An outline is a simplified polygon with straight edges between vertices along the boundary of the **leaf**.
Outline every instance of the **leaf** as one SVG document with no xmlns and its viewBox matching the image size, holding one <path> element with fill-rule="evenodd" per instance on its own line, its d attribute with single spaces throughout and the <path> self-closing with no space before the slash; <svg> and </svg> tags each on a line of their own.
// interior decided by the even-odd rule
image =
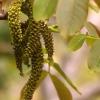
<svg viewBox="0 0 100 100">
<path fill-rule="evenodd" d="M 85 25 L 85 26 L 88 31 L 90 35 L 98 37 L 99 34 L 100 36 L 100 33 L 96 26 L 90 22 L 86 22 Z"/>
<path fill-rule="evenodd" d="M 77 88 L 69 78 L 62 70 L 59 65 L 60 64 L 54 63 L 53 66 L 55 69 L 66 81 L 74 90 L 80 94 L 81 94 Z"/>
<path fill-rule="evenodd" d="M 80 35 L 76 35 L 72 37 L 72 38 L 69 42 L 68 47 L 70 51 L 74 51 L 77 50 L 82 47 L 83 44 L 86 38 L 86 35 L 82 34 L 78 34 Z"/>
<path fill-rule="evenodd" d="M 98 40 L 96 40 L 93 45 L 90 51 L 88 59 L 88 64 L 89 68 L 95 71 L 96 72 L 100 72 L 100 39 Z"/>
<path fill-rule="evenodd" d="M 59 80 L 56 76 L 52 75 L 50 75 L 50 77 L 55 87 L 60 100 L 72 100 L 72 96 L 69 90 L 68 89 L 64 84 L 65 83 L 61 83 L 63 82 Z"/>
<path fill-rule="evenodd" d="M 42 71 L 42 73 L 37 86 L 37 88 L 44 79 L 45 79 L 48 74 L 48 72 L 44 71 Z"/>
<path fill-rule="evenodd" d="M 90 22 L 87 22 L 85 23 L 85 26 L 88 31 L 89 35 L 87 35 L 87 37 L 86 37 L 86 42 L 90 46 L 93 45 L 94 42 L 98 39 L 100 38 L 98 36 L 100 36 L 100 32 L 95 25 Z M 89 36 L 90 35 L 90 36 Z"/>
<path fill-rule="evenodd" d="M 56 5 L 57 7 L 58 0 L 35 0 L 34 3 L 33 15 L 35 19 L 35 20 L 39 21 L 40 20 L 44 20 L 49 18 L 53 15 L 56 10 Z"/>
<path fill-rule="evenodd" d="M 57 22 L 59 27 L 61 31 L 62 36 L 64 36 L 64 37 L 68 35 L 69 33 L 70 35 L 80 31 L 81 28 L 83 27 L 84 23 L 86 20 L 88 13 L 88 8 L 89 0 L 59 0 L 58 6 L 57 9 L 56 18 L 57 16 Z"/>
<path fill-rule="evenodd" d="M 95 2 L 98 6 L 99 8 L 100 6 L 100 0 L 94 0 Z"/>
<path fill-rule="evenodd" d="M 99 8 L 95 3 L 94 1 L 90 1 L 89 6 L 91 9 L 98 13 L 99 12 Z"/>
<path fill-rule="evenodd" d="M 95 41 L 99 39 L 99 38 L 92 36 L 87 36 L 86 39 L 86 44 L 87 42 L 88 46 L 92 46 Z"/>
</svg>

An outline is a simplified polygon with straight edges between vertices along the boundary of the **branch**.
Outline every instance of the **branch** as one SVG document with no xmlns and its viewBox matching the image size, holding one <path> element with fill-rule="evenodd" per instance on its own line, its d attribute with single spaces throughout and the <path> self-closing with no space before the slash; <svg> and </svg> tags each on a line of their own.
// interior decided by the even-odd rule
<svg viewBox="0 0 100 100">
<path fill-rule="evenodd" d="M 0 0 L 0 20 L 7 20 L 8 18 L 8 13 L 2 9 L 2 0 Z"/>
</svg>

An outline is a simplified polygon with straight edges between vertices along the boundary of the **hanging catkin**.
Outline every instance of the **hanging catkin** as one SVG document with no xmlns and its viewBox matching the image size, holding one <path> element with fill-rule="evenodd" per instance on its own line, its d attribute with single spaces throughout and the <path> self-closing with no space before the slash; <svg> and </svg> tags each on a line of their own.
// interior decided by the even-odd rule
<svg viewBox="0 0 100 100">
<path fill-rule="evenodd" d="M 30 17 L 30 19 L 33 18 L 33 9 L 32 11 L 33 7 L 32 8 L 33 5 L 32 4 L 34 0 L 26 0 L 24 1 L 23 1 L 21 9 L 23 13 L 27 15 L 29 19 Z"/>
<path fill-rule="evenodd" d="M 22 90 L 21 95 L 21 100 L 31 100 L 35 90 L 38 84 L 38 81 L 41 75 L 43 64 L 43 57 L 42 48 L 40 44 L 37 49 L 34 53 L 31 59 L 32 67 L 31 73 L 30 77 L 28 81 Z"/>
<path fill-rule="evenodd" d="M 44 40 L 46 49 L 48 53 L 48 60 L 51 60 L 53 55 L 54 50 L 53 43 L 53 37 L 51 32 L 47 25 L 47 23 L 46 25 L 43 21 L 39 21 L 39 29 L 42 36 Z"/>
<path fill-rule="evenodd" d="M 53 39 L 51 31 L 48 28 L 47 24 L 44 23 L 46 22 L 41 21 L 37 22 L 34 20 L 33 15 L 32 0 L 14 0 L 12 4 L 10 6 L 8 12 L 8 17 L 9 25 L 11 32 L 11 36 L 13 44 L 15 57 L 16 59 L 16 63 L 17 67 L 20 71 L 21 74 L 23 74 L 22 65 L 23 61 L 26 65 L 29 65 L 29 61 L 30 59 L 30 63 L 31 69 L 29 79 L 23 88 L 21 92 L 21 96 L 20 100 L 31 100 L 34 92 L 36 90 L 38 83 L 38 81 L 41 75 L 42 71 L 42 69 L 44 61 L 42 49 L 41 36 L 42 35 L 45 45 L 46 50 L 47 48 L 48 55 L 48 59 L 51 60 L 53 55 Z M 28 17 L 27 21 L 23 22 L 20 22 L 20 13 L 21 11 L 28 16 Z"/>
<path fill-rule="evenodd" d="M 28 28 L 29 22 L 29 20 L 26 21 L 21 23 L 22 35 L 23 35 L 22 44 L 22 51 L 24 54 L 24 49 L 25 49 L 28 41 L 29 31 L 25 31 L 30 28 Z M 29 58 L 27 57 L 23 57 L 23 63 L 29 67 L 30 66 L 29 62 Z"/>
<path fill-rule="evenodd" d="M 40 41 L 39 43 L 40 39 L 39 32 L 38 30 L 37 23 L 34 21 L 32 21 L 31 25 L 30 23 L 29 31 L 29 35 L 28 42 L 24 51 L 24 55 L 27 57 L 32 57 L 32 55 L 34 52 L 34 50 L 35 52 L 38 46 L 39 44 L 40 46 Z"/>
<path fill-rule="evenodd" d="M 23 37 L 23 41 L 27 41 L 26 43 L 27 43 L 25 48 L 23 52 L 24 52 L 23 55 L 24 53 L 23 57 L 26 58 L 30 58 L 31 60 L 31 64 L 32 68 L 30 74 L 31 72 L 31 74 L 28 81 L 27 82 L 22 90 L 21 95 L 21 100 L 31 100 L 34 92 L 37 86 L 39 78 L 40 78 L 42 70 L 44 60 L 43 62 L 43 58 L 42 47 L 40 40 L 39 30 L 38 23 L 36 21 L 35 22 L 31 16 L 32 12 L 31 14 L 31 9 L 29 8 L 32 8 L 28 6 L 27 12 L 28 11 L 30 11 L 30 14 L 29 12 L 25 14 L 27 14 L 29 18 L 29 23 L 27 28 L 25 32 L 26 39 L 25 37 Z M 31 2 L 26 2 L 29 3 Z M 24 43 L 26 42 L 22 42 Z"/>
<path fill-rule="evenodd" d="M 32 9 L 33 9 L 32 4 L 33 1 L 32 0 L 24 0 L 24 2 L 22 3 L 21 11 L 28 16 L 28 20 L 27 23 L 28 23 L 28 26 L 26 28 L 25 32 L 24 31 L 23 42 L 22 42 L 25 47 L 23 52 L 24 52 L 24 56 L 23 56 L 23 59 L 24 61 L 23 62 L 27 64 L 28 63 L 29 57 L 28 55 L 30 55 L 30 53 L 31 52 L 30 49 L 32 50 L 33 48 L 31 49 L 31 46 L 29 44 L 31 43 L 29 42 L 30 38 L 33 38 L 31 37 L 31 32 L 33 30 L 31 26 L 33 21 L 33 12 Z M 31 28 L 30 27 L 31 27 Z M 28 46 L 29 45 L 29 46 Z M 29 46 L 30 46 L 30 47 Z"/>
<path fill-rule="evenodd" d="M 10 6 L 8 12 L 8 17 L 10 29 L 11 30 L 12 42 L 14 50 L 16 61 L 17 68 L 20 70 L 20 74 L 23 74 L 22 69 L 22 52 L 21 48 L 22 34 L 21 25 L 19 15 L 20 15 L 22 2 L 21 0 L 16 0 L 18 1 L 13 1 L 13 2 Z"/>
</svg>

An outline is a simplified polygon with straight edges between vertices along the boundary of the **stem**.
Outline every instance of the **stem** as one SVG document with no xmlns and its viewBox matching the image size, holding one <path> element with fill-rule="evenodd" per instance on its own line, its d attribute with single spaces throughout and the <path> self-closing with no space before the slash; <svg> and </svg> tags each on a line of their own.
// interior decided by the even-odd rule
<svg viewBox="0 0 100 100">
<path fill-rule="evenodd" d="M 52 25 L 48 27 L 50 28 L 49 29 L 53 32 L 57 32 L 58 33 L 59 32 L 58 27 L 57 25 Z"/>
<path fill-rule="evenodd" d="M 48 66 L 48 73 L 50 73 L 50 63 Z"/>
</svg>

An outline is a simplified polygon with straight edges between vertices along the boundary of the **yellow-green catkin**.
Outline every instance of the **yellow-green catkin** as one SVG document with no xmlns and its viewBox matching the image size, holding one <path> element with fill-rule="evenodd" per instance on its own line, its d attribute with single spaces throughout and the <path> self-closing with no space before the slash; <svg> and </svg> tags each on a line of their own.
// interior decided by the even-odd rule
<svg viewBox="0 0 100 100">
<path fill-rule="evenodd" d="M 22 5 L 21 9 L 23 13 L 27 15 L 29 18 L 29 19 L 33 18 L 33 4 L 32 4 L 34 0 L 24 0 L 22 4 Z"/>
<path fill-rule="evenodd" d="M 14 50 L 16 61 L 17 68 L 19 69 L 21 74 L 23 74 L 22 69 L 22 52 L 21 48 L 22 34 L 21 25 L 20 20 L 20 16 L 22 1 L 20 0 L 14 0 L 10 6 L 8 12 L 8 17 L 9 25 L 11 33 L 11 37 Z"/>
<path fill-rule="evenodd" d="M 25 55 L 26 51 L 25 47 L 26 49 L 27 47 L 27 52 L 31 52 L 29 51 L 28 51 L 27 44 L 29 44 L 29 42 L 28 41 L 31 36 L 30 35 L 31 32 L 29 31 L 31 30 L 30 28 L 33 18 L 33 5 L 32 4 L 33 0 L 25 0 L 22 2 L 21 11 L 28 16 L 28 18 L 27 22 L 23 23 L 22 27 L 24 32 L 22 33 L 24 33 L 23 38 L 23 39 L 22 43 L 24 47 L 23 52 L 25 51 L 23 58 L 24 65 L 25 63 L 26 65 L 30 66 L 29 61 L 29 56 L 25 56 L 26 54 Z M 28 25 L 26 28 L 26 23 Z M 24 30 L 25 28 L 25 32 Z M 25 49 L 25 50 L 24 51 L 24 49 Z M 29 50 L 30 50 L 30 49 L 29 48 Z"/>
<path fill-rule="evenodd" d="M 42 48 L 40 44 L 37 49 L 34 53 L 31 59 L 32 67 L 31 73 L 30 77 L 28 81 L 22 90 L 21 95 L 21 99 L 19 100 L 32 100 L 33 95 L 35 90 L 36 90 L 38 83 L 38 81 L 41 75 L 43 64 L 44 60 L 43 62 L 43 57 Z"/>
<path fill-rule="evenodd" d="M 43 38 L 45 43 L 45 47 L 48 53 L 48 60 L 51 60 L 53 55 L 54 50 L 53 43 L 53 37 L 51 31 L 48 27 L 46 23 L 45 25 L 45 22 L 41 21 L 39 21 L 39 29 L 41 34 Z"/>
<path fill-rule="evenodd" d="M 22 43 L 22 51 L 24 55 L 24 50 L 26 47 L 28 41 L 29 31 L 26 32 L 27 29 L 29 24 L 29 20 L 26 21 L 21 23 L 21 27 L 23 36 Z M 29 58 L 27 57 L 23 57 L 23 63 L 29 67 L 30 66 L 29 62 Z"/>
<path fill-rule="evenodd" d="M 38 81 L 41 75 L 42 71 L 42 69 L 44 61 L 42 49 L 41 36 L 41 34 L 45 43 L 45 47 L 47 50 L 48 54 L 48 58 L 49 60 L 52 59 L 53 53 L 53 39 L 51 31 L 48 28 L 47 24 L 46 24 L 43 22 L 42 21 L 36 22 L 33 17 L 33 13 L 32 0 L 14 0 L 14 1 L 10 6 L 8 12 L 8 19 L 11 32 L 11 34 L 14 50 L 16 61 L 17 68 L 19 69 L 21 74 L 23 74 L 22 66 L 22 62 L 23 62 L 27 65 L 29 65 L 29 61 L 30 59 L 31 70 L 30 74 L 29 79 L 23 88 L 21 92 L 21 96 L 20 100 L 31 100 L 34 92 L 36 90 L 38 83 Z M 22 12 L 28 16 L 28 20 L 24 22 L 20 22 L 20 12 Z"/>
<path fill-rule="evenodd" d="M 25 42 L 25 44 L 26 44 L 24 49 L 23 52 L 24 52 L 23 55 L 23 59 L 26 58 L 26 59 L 29 58 L 31 59 L 31 72 L 30 72 L 31 74 L 28 81 L 27 82 L 21 92 L 21 100 L 31 100 L 34 92 L 36 89 L 38 82 L 39 79 L 41 75 L 43 64 L 44 60 L 43 62 L 43 58 L 42 47 L 40 39 L 39 30 L 38 23 L 35 21 L 34 20 L 32 16 L 33 16 L 32 11 L 32 6 L 30 1 L 32 0 L 26 0 L 26 3 L 25 1 L 22 8 L 22 12 L 23 12 L 27 15 L 29 19 L 28 18 L 29 23 L 28 21 L 28 27 L 26 29 L 25 34 L 23 38 L 23 46 Z"/>
<path fill-rule="evenodd" d="M 25 49 L 24 50 L 24 56 L 26 57 L 30 57 L 31 59 L 33 52 L 34 54 L 34 50 L 35 52 L 37 48 L 40 44 L 40 39 L 39 32 L 38 25 L 33 19 L 32 23 L 31 23 L 28 31 L 29 31 L 28 41 Z"/>
<path fill-rule="evenodd" d="M 39 33 L 38 29 L 37 25 L 38 26 L 36 22 L 32 21 L 32 23 L 30 27 L 30 34 L 28 42 L 26 47 L 25 50 L 24 54 L 29 57 L 31 58 L 31 66 L 32 68 L 30 74 L 31 72 L 31 74 L 28 81 L 27 82 L 23 88 L 21 94 L 21 99 L 19 100 L 31 100 L 33 96 L 34 92 L 35 91 L 38 84 L 38 81 L 41 75 L 43 64 L 44 61 L 43 60 L 42 46 L 40 41 L 40 37 L 38 31 Z"/>
<path fill-rule="evenodd" d="M 23 38 L 23 44 L 27 44 L 24 46 L 26 46 L 24 50 L 24 56 L 25 60 L 26 58 L 31 56 L 32 54 L 32 53 L 36 47 L 33 46 L 36 46 L 32 44 L 39 39 L 37 39 L 38 35 L 36 38 L 34 38 L 36 34 L 35 35 L 35 31 L 37 34 L 38 30 L 35 25 L 35 21 L 33 21 L 33 7 L 32 2 L 34 1 L 30 0 L 25 0 L 22 4 L 21 11 L 22 9 L 22 12 L 28 16 L 28 27 L 26 29 L 25 34 Z"/>
</svg>

